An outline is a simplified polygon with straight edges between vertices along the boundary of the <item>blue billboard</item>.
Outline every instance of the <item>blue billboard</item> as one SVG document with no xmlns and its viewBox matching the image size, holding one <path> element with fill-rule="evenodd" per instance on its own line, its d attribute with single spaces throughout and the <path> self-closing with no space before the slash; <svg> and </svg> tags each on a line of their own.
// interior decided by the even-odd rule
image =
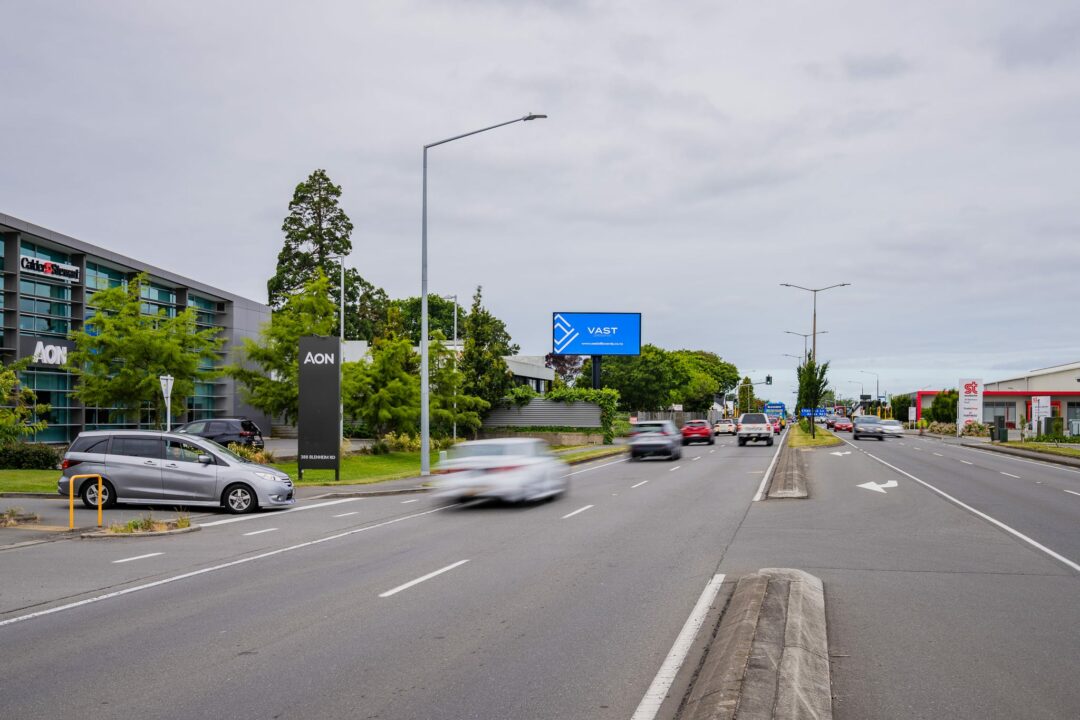
<svg viewBox="0 0 1080 720">
<path fill-rule="evenodd" d="M 559 355 L 639 355 L 641 344 L 641 313 L 590 313 L 556 312 L 553 316 L 553 353 Z"/>
</svg>

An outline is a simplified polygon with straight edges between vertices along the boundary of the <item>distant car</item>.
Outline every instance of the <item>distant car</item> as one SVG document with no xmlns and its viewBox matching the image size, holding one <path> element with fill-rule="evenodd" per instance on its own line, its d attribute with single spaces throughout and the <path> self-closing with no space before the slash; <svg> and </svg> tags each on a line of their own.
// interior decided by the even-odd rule
<svg viewBox="0 0 1080 720">
<path fill-rule="evenodd" d="M 837 416 L 834 420 L 831 426 L 832 430 L 849 432 L 852 431 L 853 427 L 852 421 L 848 418 L 841 416 Z"/>
<path fill-rule="evenodd" d="M 862 437 L 875 437 L 880 440 L 884 440 L 884 430 L 880 420 L 877 416 L 871 415 L 858 415 L 853 420 L 853 439 L 859 439 Z"/>
<path fill-rule="evenodd" d="M 782 422 L 780 418 L 771 418 L 771 423 L 773 427 L 775 434 L 781 434 L 783 427 Z"/>
<path fill-rule="evenodd" d="M 694 442 L 705 442 L 710 445 L 715 444 L 715 440 L 710 423 L 706 420 L 690 420 L 681 428 L 682 442 L 684 446 Z"/>
<path fill-rule="evenodd" d="M 736 435 L 736 424 L 733 418 L 725 418 L 718 421 L 714 426 L 714 435 L 725 434 Z"/>
<path fill-rule="evenodd" d="M 881 423 L 883 431 L 886 436 L 904 436 L 905 430 L 902 423 L 897 420 L 889 419 L 887 420 L 882 420 Z"/>
<path fill-rule="evenodd" d="M 264 439 L 260 429 L 254 422 L 247 418 L 238 417 L 236 418 L 217 418 L 190 422 L 176 427 L 174 432 L 202 437 L 212 440 L 220 445 L 227 446 L 232 443 L 251 446 L 260 449 L 264 447 Z"/>
<path fill-rule="evenodd" d="M 552 454 L 546 442 L 532 438 L 503 438 L 466 442 L 456 445 L 449 451 L 448 458 L 437 465 L 433 497 L 461 502 L 472 499 L 491 499 L 519 503 L 555 498 L 567 492 L 569 487 L 565 463 Z"/>
<path fill-rule="evenodd" d="M 841 417 L 834 414 L 826 414 L 824 421 L 827 429 L 833 429 L 835 423 L 838 417 Z"/>
<path fill-rule="evenodd" d="M 657 420 L 655 421 L 640 421 L 632 427 L 630 443 L 630 460 L 634 461 L 648 456 L 657 455 L 667 456 L 671 461 L 682 457 L 682 436 L 671 420 Z"/>
<path fill-rule="evenodd" d="M 742 446 L 751 441 L 765 441 L 770 447 L 774 442 L 773 438 L 775 431 L 768 417 L 763 413 L 745 413 L 740 416 L 737 427 L 738 446 Z"/>
</svg>

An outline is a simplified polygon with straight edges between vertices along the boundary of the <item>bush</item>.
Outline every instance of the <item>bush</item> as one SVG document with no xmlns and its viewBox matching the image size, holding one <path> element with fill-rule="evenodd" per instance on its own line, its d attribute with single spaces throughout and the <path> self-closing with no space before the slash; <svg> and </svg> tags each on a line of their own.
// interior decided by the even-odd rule
<svg viewBox="0 0 1080 720">
<path fill-rule="evenodd" d="M 1033 438 L 1031 441 L 1040 443 L 1061 444 L 1073 444 L 1080 443 L 1080 437 L 1075 436 L 1053 435 L 1040 435 Z"/>
<path fill-rule="evenodd" d="M 227 446 L 230 451 L 248 461 L 260 464 L 267 464 L 275 462 L 275 458 L 270 451 L 263 449 L 258 449 L 251 445 L 236 443 L 231 443 Z"/>
<path fill-rule="evenodd" d="M 563 387 L 551 390 L 545 397 L 549 400 L 557 402 L 589 402 L 597 404 L 601 411 L 601 427 L 604 437 L 604 444 L 610 444 L 614 441 L 615 431 L 614 427 L 620 395 L 616 390 L 609 388 L 597 389 L 573 387 Z"/>
<path fill-rule="evenodd" d="M 989 425 L 978 423 L 970 423 L 972 424 L 965 425 L 962 431 L 962 435 L 972 437 L 989 437 L 990 433 Z"/>
<path fill-rule="evenodd" d="M 56 469 L 60 460 L 60 453 L 51 446 L 40 443 L 24 443 L 18 442 L 0 447 L 0 469 L 38 469 L 43 470 Z"/>
<path fill-rule="evenodd" d="M 373 434 L 363 422 L 358 420 L 346 421 L 343 425 L 343 433 L 345 438 L 372 438 Z"/>
<path fill-rule="evenodd" d="M 956 423 L 939 422 L 935 421 L 930 423 L 927 429 L 930 433 L 944 435 L 956 436 Z"/>
<path fill-rule="evenodd" d="M 527 385 L 517 385 L 510 390 L 507 394 L 506 400 L 518 407 L 523 407 L 529 404 L 532 399 L 539 397 L 539 394 Z"/>
</svg>

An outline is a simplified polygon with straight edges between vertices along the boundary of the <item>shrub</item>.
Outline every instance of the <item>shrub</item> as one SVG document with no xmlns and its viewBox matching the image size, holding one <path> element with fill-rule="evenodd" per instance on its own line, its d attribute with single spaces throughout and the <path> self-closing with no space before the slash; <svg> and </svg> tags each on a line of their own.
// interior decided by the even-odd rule
<svg viewBox="0 0 1080 720">
<path fill-rule="evenodd" d="M 272 453 L 268 450 L 256 448 L 250 445 L 235 443 L 231 443 L 227 446 L 230 451 L 246 460 L 260 464 L 266 464 L 273 463 L 275 459 Z"/>
<path fill-rule="evenodd" d="M 393 452 L 420 452 L 421 440 L 419 436 L 414 436 L 405 432 L 399 434 L 392 431 L 384 435 L 381 439 L 384 444 Z"/>
<path fill-rule="evenodd" d="M 1033 442 L 1057 444 L 1071 444 L 1080 443 L 1080 437 L 1074 436 L 1055 435 L 1041 435 L 1037 436 L 1032 439 Z"/>
<path fill-rule="evenodd" d="M 609 388 L 597 389 L 573 387 L 564 387 L 551 390 L 545 397 L 549 400 L 557 402 L 589 402 L 597 404 L 601 411 L 601 427 L 604 437 L 604 444 L 612 444 L 615 434 L 614 426 L 620 396 L 617 390 Z"/>
<path fill-rule="evenodd" d="M 373 435 L 364 422 L 357 420 L 346 421 L 343 426 L 343 433 L 345 438 L 371 438 Z"/>
<path fill-rule="evenodd" d="M 60 459 L 59 452 L 51 446 L 39 443 L 24 443 L 18 442 L 0 447 L 0 468 L 7 469 L 38 469 L 43 470 L 56 469 Z"/>
<path fill-rule="evenodd" d="M 510 390 L 507 394 L 506 400 L 518 407 L 523 407 L 529 404 L 532 399 L 539 397 L 539 394 L 528 385 L 517 385 Z"/>
<path fill-rule="evenodd" d="M 973 437 L 990 437 L 989 425 L 978 423 L 970 423 L 972 424 L 965 425 L 962 431 L 962 435 Z"/>
</svg>

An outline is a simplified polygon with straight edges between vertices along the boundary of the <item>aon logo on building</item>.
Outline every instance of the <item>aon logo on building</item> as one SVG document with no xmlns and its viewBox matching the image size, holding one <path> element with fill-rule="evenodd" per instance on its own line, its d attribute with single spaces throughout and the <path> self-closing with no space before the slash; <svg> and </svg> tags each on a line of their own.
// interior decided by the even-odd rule
<svg viewBox="0 0 1080 720">
<path fill-rule="evenodd" d="M 308 352 L 303 360 L 303 364 L 330 365 L 335 364 L 336 353 L 316 353 Z"/>
</svg>

